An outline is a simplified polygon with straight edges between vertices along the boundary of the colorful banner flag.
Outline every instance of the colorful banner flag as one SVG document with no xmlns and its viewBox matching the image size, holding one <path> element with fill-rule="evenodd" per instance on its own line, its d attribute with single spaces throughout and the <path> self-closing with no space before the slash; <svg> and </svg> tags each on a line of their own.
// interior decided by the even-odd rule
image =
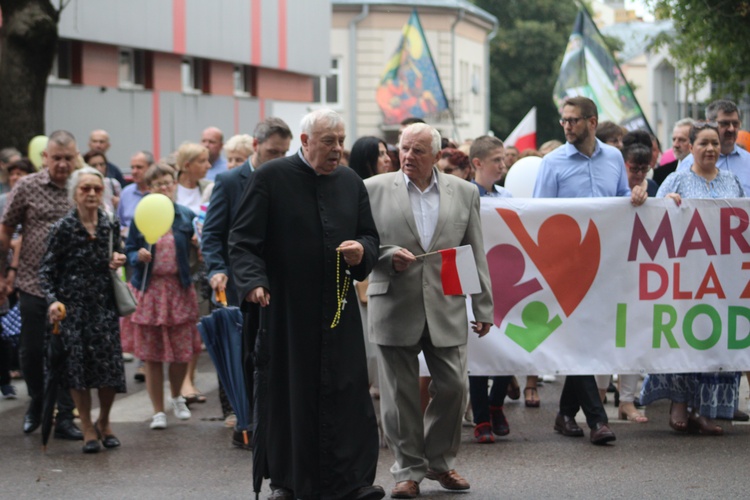
<svg viewBox="0 0 750 500">
<path fill-rule="evenodd" d="M 597 105 L 600 122 L 608 120 L 618 124 L 629 130 L 642 129 L 652 131 L 632 90 L 586 9 L 582 7 L 579 11 L 566 50 L 553 96 L 556 105 L 561 108 L 567 97 L 584 96 L 593 100 Z"/>
<path fill-rule="evenodd" d="M 477 269 L 471 245 L 465 245 L 458 247 L 439 251 L 442 258 L 441 278 L 444 295 L 468 295 L 481 292 L 481 288 Z"/>
<path fill-rule="evenodd" d="M 506 139 L 504 142 L 506 146 L 514 146 L 518 149 L 519 153 L 529 149 L 537 149 L 536 134 L 537 129 L 536 124 L 536 108 L 534 105 L 531 109 Z"/>
<path fill-rule="evenodd" d="M 741 371 L 750 366 L 750 254 L 750 199 L 712 200 L 684 199 L 679 207 L 670 199 L 650 199 L 641 207 L 632 207 L 628 198 L 549 199 L 481 198 L 482 228 L 494 302 L 493 328 L 484 338 L 469 335 L 468 368 L 473 375 L 500 375 L 518 373 L 595 374 Z"/>
<path fill-rule="evenodd" d="M 384 115 L 384 124 L 399 124 L 403 119 L 411 117 L 425 118 L 443 111 L 448 110 L 449 106 L 416 11 L 414 10 L 402 31 L 402 37 L 397 50 L 388 62 L 376 92 L 376 100 Z"/>
</svg>

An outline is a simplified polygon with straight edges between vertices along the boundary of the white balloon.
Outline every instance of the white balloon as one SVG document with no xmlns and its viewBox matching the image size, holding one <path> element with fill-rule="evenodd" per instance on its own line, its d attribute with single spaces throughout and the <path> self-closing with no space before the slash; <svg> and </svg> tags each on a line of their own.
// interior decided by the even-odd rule
<svg viewBox="0 0 750 500">
<path fill-rule="evenodd" d="M 539 171 L 542 158 L 535 156 L 529 156 L 519 160 L 511 167 L 506 176 L 504 187 L 512 194 L 514 198 L 531 198 L 536 180 Z"/>
</svg>

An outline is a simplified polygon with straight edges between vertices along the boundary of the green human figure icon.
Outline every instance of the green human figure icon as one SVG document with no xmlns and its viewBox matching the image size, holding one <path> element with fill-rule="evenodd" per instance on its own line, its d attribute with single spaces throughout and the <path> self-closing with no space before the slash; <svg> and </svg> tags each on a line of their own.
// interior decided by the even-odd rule
<svg viewBox="0 0 750 500">
<path fill-rule="evenodd" d="M 555 330 L 563 323 L 558 314 L 551 319 L 549 318 L 550 314 L 547 305 L 538 301 L 533 301 L 526 305 L 523 310 L 521 316 L 524 326 L 520 326 L 512 324 L 508 324 L 505 332 L 508 337 L 528 352 L 530 353 L 535 349 Z"/>
</svg>

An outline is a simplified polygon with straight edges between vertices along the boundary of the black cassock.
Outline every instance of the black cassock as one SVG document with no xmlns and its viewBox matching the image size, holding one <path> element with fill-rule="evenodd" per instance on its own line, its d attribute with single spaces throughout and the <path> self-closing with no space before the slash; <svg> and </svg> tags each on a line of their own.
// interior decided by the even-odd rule
<svg viewBox="0 0 750 500">
<path fill-rule="evenodd" d="M 331 328 L 338 307 L 337 290 L 343 288 L 347 268 L 353 279 L 364 281 L 378 258 L 379 237 L 371 214 L 366 188 L 356 172 L 341 166 L 328 175 L 317 175 L 298 155 L 267 162 L 253 174 L 244 194 L 229 238 L 230 260 L 238 290 L 243 298 L 258 285 L 269 289 L 270 301 L 267 311 L 270 353 L 266 443 L 271 484 L 294 490 L 295 498 L 345 499 L 354 489 L 373 484 L 378 457 L 378 430 L 369 390 L 362 328 L 353 284 L 349 288 L 339 324 Z M 335 249 L 345 240 L 356 240 L 364 246 L 364 258 L 358 266 L 348 268 Z"/>
</svg>

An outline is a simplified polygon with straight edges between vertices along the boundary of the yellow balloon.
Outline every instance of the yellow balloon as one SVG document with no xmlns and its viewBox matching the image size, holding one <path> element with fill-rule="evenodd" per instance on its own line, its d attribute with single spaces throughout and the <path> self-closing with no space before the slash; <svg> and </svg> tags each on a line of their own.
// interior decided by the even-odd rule
<svg viewBox="0 0 750 500">
<path fill-rule="evenodd" d="M 47 136 L 42 135 L 38 135 L 31 139 L 28 145 L 28 156 L 30 160 L 37 169 L 40 169 L 42 166 L 42 152 L 45 150 L 48 140 Z"/>
<path fill-rule="evenodd" d="M 167 196 L 157 193 L 153 193 L 142 198 L 136 207 L 133 219 L 138 229 L 144 236 L 146 241 L 150 244 L 156 243 L 163 235 L 167 233 L 173 224 L 175 213 L 173 202 Z"/>
</svg>

